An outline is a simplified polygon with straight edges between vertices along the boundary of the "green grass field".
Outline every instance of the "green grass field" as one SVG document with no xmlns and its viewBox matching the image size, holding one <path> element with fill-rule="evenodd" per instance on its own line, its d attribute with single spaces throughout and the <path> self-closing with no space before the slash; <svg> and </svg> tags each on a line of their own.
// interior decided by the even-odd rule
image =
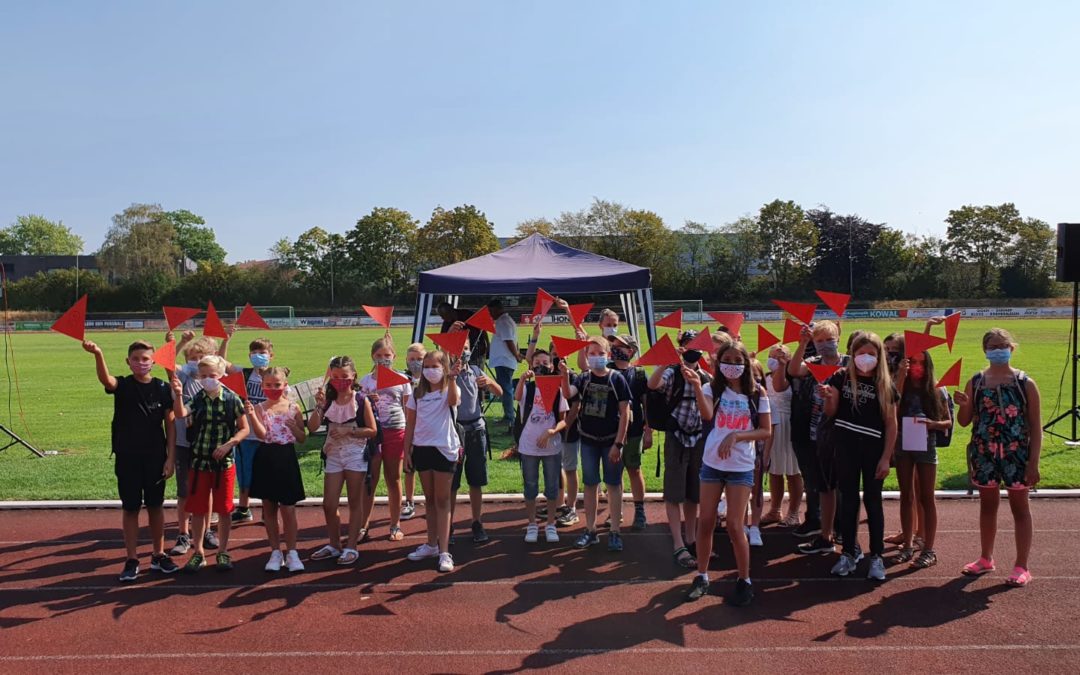
<svg viewBox="0 0 1080 675">
<path fill-rule="evenodd" d="M 0 500 L 116 498 L 116 490 L 109 450 L 109 429 L 112 402 L 95 379 L 92 355 L 83 352 L 76 341 L 56 334 L 16 334 L 12 338 L 26 424 L 19 417 L 19 401 L 13 386 L 0 409 L 0 421 L 33 442 L 40 449 L 60 453 L 39 459 L 18 445 L 0 452 Z M 1014 358 L 1015 365 L 1027 371 L 1041 385 L 1044 419 L 1049 419 L 1057 399 L 1058 384 L 1067 351 L 1068 321 L 1056 320 L 962 321 L 954 355 L 964 357 L 964 379 L 984 365 L 980 343 L 983 332 L 993 325 L 1005 325 L 1021 345 Z M 366 364 L 371 343 L 380 333 L 372 329 L 299 329 L 272 331 L 277 363 L 292 368 L 294 382 L 321 375 L 329 356 L 346 353 Z M 1042 455 L 1042 487 L 1080 487 L 1080 464 L 1075 457 L 1080 450 L 1066 448 L 1060 441 L 1047 436 Z M 966 488 L 964 450 L 970 432 L 959 428 L 951 446 L 940 451 L 939 483 L 943 488 Z M 124 361 L 126 345 L 140 336 L 160 343 L 161 336 L 135 332 L 101 332 L 88 335 L 102 346 L 114 374 L 128 374 Z M 489 464 L 490 492 L 519 492 L 522 486 L 517 462 L 496 461 Z M 322 439 L 315 438 L 304 447 L 301 460 L 308 496 L 322 495 L 318 448 Z M 845 321 L 845 331 L 861 327 L 883 334 L 903 329 L 922 330 L 921 322 L 900 321 Z M 243 329 L 237 336 L 232 358 L 246 363 L 246 342 L 260 333 Z M 661 483 L 655 476 L 656 448 L 649 452 L 644 465 L 649 490 L 659 490 Z M 511 441 L 500 424 L 492 424 L 495 458 Z M 393 336 L 400 349 L 398 367 L 404 366 L 404 347 L 409 342 L 409 329 L 396 329 Z M 953 362 L 943 347 L 934 350 L 939 374 Z M 1067 377 L 1061 404 L 1068 406 L 1069 382 Z M 501 414 L 498 404 L 489 411 L 495 422 Z M 570 337 L 570 328 L 551 329 Z M 895 476 L 891 476 L 885 487 L 895 488 Z M 783 327 L 769 324 L 770 329 L 779 335 Z M 743 332 L 752 336 L 754 328 L 749 323 Z M 527 333 L 520 331 L 523 344 Z"/>
</svg>

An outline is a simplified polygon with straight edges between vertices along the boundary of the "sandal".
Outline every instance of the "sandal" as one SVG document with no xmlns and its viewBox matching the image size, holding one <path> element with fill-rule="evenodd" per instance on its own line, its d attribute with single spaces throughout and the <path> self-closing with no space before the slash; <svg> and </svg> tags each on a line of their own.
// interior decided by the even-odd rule
<svg viewBox="0 0 1080 675">
<path fill-rule="evenodd" d="M 696 559 L 691 554 L 687 547 L 684 546 L 677 549 L 673 552 L 674 561 L 680 566 L 686 569 L 692 569 L 697 567 Z"/>
<path fill-rule="evenodd" d="M 361 528 L 359 534 L 358 545 L 369 541 L 370 537 L 369 528 Z"/>
<path fill-rule="evenodd" d="M 994 570 L 995 566 L 993 561 L 980 557 L 976 562 L 969 563 L 962 568 L 961 573 L 967 576 L 980 576 Z"/>
<path fill-rule="evenodd" d="M 401 541 L 404 537 L 403 532 L 401 528 L 396 526 L 392 526 L 389 531 L 389 541 Z"/>
<path fill-rule="evenodd" d="M 801 516 L 797 513 L 789 513 L 780 523 L 780 527 L 790 528 L 797 527 L 801 522 Z"/>
<path fill-rule="evenodd" d="M 892 560 L 896 563 L 903 563 L 911 561 L 914 556 L 914 549 L 911 547 L 902 547 L 897 555 Z"/>
<path fill-rule="evenodd" d="M 899 532 L 884 538 L 884 543 L 897 545 L 905 543 L 906 538 L 903 532 Z"/>
<path fill-rule="evenodd" d="M 931 549 L 923 549 L 918 557 L 911 562 L 912 567 L 920 569 L 925 569 L 937 564 L 937 557 L 935 552 Z"/>
<path fill-rule="evenodd" d="M 319 549 L 309 557 L 310 559 L 315 561 L 333 558 L 337 558 L 341 556 L 341 551 L 328 544 Z"/>
<path fill-rule="evenodd" d="M 345 548 L 341 553 L 337 561 L 337 564 L 342 566 L 355 564 L 359 557 L 357 549 Z"/>
<path fill-rule="evenodd" d="M 1024 587 L 1031 581 L 1032 577 L 1029 571 L 1022 567 L 1016 566 L 1011 575 L 1006 579 L 1006 584 L 1012 587 Z"/>
<path fill-rule="evenodd" d="M 761 517 L 760 524 L 762 526 L 774 523 L 778 523 L 782 521 L 783 517 L 781 511 L 778 510 L 774 511 L 769 511 Z"/>
</svg>

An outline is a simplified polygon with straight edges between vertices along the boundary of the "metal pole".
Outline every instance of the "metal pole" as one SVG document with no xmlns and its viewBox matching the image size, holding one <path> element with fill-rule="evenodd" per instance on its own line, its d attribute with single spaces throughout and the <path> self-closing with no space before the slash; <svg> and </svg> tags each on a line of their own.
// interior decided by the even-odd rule
<svg viewBox="0 0 1080 675">
<path fill-rule="evenodd" d="M 850 216 L 848 219 L 849 229 L 849 238 L 848 242 L 849 254 L 849 294 L 853 296 L 853 267 L 852 244 L 852 224 Z"/>
<path fill-rule="evenodd" d="M 1078 340 L 1077 331 L 1078 309 L 1078 300 L 1080 300 L 1080 282 L 1074 281 L 1073 306 L 1073 313 L 1072 318 L 1073 322 L 1072 365 L 1072 428 L 1071 441 L 1077 441 L 1077 353 Z"/>
</svg>

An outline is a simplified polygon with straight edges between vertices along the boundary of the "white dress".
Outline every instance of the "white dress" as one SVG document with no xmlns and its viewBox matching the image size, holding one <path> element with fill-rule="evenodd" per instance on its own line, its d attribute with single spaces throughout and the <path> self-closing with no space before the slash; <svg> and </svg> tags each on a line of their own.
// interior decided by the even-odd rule
<svg viewBox="0 0 1080 675">
<path fill-rule="evenodd" d="M 790 386 L 782 392 L 776 392 L 773 386 L 773 380 L 771 376 L 766 376 L 766 383 L 767 391 L 772 407 L 772 446 L 768 471 L 771 475 L 799 475 L 800 471 L 791 440 L 791 412 L 792 390 Z"/>
</svg>

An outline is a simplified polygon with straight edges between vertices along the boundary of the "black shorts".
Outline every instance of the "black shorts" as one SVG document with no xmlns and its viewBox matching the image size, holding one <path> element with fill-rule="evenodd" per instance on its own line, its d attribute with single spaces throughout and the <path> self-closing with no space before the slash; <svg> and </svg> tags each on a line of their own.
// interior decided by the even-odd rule
<svg viewBox="0 0 1080 675">
<path fill-rule="evenodd" d="M 800 472 L 803 477 L 806 492 L 828 492 L 836 487 L 835 480 L 828 479 L 833 474 L 831 466 L 827 467 L 823 465 L 822 458 L 820 457 L 816 441 L 793 441 L 793 448 L 795 452 Z"/>
<path fill-rule="evenodd" d="M 123 510 L 137 513 L 144 504 L 149 509 L 163 506 L 166 482 L 163 475 L 167 455 L 164 449 L 159 451 L 141 451 L 123 452 L 115 454 L 115 474 L 117 478 L 118 490 Z"/>
<path fill-rule="evenodd" d="M 461 485 L 463 472 L 469 487 L 483 487 L 488 484 L 487 463 L 487 444 L 486 427 L 465 431 L 463 440 L 464 450 L 464 460 L 457 464 L 451 490 L 457 492 Z"/>
<path fill-rule="evenodd" d="M 412 461 L 415 471 L 419 472 L 428 471 L 433 471 L 447 473 L 453 473 L 456 469 L 459 463 L 448 459 L 442 454 L 438 448 L 431 446 L 414 446 L 412 453 Z"/>
</svg>

